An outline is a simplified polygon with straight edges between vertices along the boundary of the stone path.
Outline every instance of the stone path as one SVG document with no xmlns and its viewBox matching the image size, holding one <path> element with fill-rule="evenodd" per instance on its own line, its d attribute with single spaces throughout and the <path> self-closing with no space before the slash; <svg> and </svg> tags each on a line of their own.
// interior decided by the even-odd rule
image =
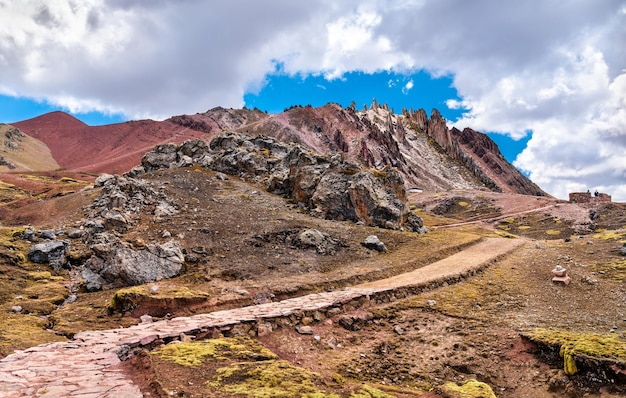
<svg viewBox="0 0 626 398">
<path fill-rule="evenodd" d="M 7 398 L 40 397 L 106 398 L 127 398 L 142 397 L 140 390 L 124 374 L 121 367 L 122 358 L 135 347 L 156 345 L 179 339 L 182 334 L 203 338 L 224 334 L 228 335 L 247 334 L 253 335 L 268 333 L 278 327 L 293 327 L 300 324 L 308 324 L 360 307 L 393 300 L 399 296 L 406 295 L 472 274 L 522 244 L 523 240 L 495 239 L 486 239 L 481 242 L 447 258 L 411 272 L 393 277 L 359 285 L 337 291 L 314 294 L 276 302 L 192 316 L 141 324 L 126 328 L 82 332 L 75 335 L 72 341 L 41 345 L 11 354 L 0 361 L 0 397 Z"/>
</svg>

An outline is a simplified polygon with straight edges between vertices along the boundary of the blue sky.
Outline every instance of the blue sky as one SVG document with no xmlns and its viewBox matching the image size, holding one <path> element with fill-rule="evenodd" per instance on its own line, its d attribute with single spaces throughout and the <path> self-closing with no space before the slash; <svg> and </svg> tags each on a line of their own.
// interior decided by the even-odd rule
<svg viewBox="0 0 626 398">
<path fill-rule="evenodd" d="M 615 200 L 626 202 L 626 45 L 626 3 L 622 0 L 552 2 L 541 0 L 514 1 L 420 0 L 322 0 L 296 1 L 272 0 L 186 1 L 104 0 L 43 2 L 39 0 L 0 1 L 0 122 L 14 122 L 56 109 L 68 110 L 90 125 L 142 118 L 163 119 L 173 115 L 201 113 L 216 106 L 239 108 L 250 105 L 276 113 L 293 104 L 323 105 L 328 102 L 370 104 L 374 98 L 395 108 L 437 108 L 455 127 L 487 132 L 510 161 L 541 187 L 558 198 L 567 198 L 568 192 L 595 189 L 612 194 Z"/>
<path fill-rule="evenodd" d="M 354 100 L 359 110 L 365 105 L 370 106 L 375 97 L 380 104 L 386 103 L 398 113 L 404 108 L 417 110 L 423 107 L 429 116 L 433 109 L 437 109 L 449 121 L 457 121 L 466 110 L 461 108 L 448 108 L 447 101 L 451 99 L 461 100 L 453 84 L 452 76 L 434 77 L 424 70 L 409 75 L 385 71 L 371 74 L 360 72 L 347 73 L 340 78 L 329 80 L 322 75 L 289 75 L 280 70 L 267 75 L 261 89 L 244 95 L 244 106 L 258 109 L 272 113 L 278 113 L 293 105 L 311 105 L 317 108 L 333 101 L 347 108 Z M 99 125 L 123 122 L 130 119 L 121 113 L 106 113 L 95 111 L 78 113 L 72 112 L 67 108 L 44 101 L 0 95 L 0 123 L 10 123 L 28 119 L 56 110 L 67 112 L 89 125 Z M 532 136 L 517 140 L 501 134 L 488 134 L 499 146 L 506 159 L 512 163 Z"/>
</svg>

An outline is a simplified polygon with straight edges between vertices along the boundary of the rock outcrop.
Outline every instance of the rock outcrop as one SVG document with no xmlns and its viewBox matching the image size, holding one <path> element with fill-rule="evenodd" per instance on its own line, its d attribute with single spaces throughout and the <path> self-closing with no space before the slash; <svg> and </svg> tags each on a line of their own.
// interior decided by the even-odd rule
<svg viewBox="0 0 626 398">
<path fill-rule="evenodd" d="M 152 214 L 155 222 L 178 212 L 176 203 L 142 179 L 104 174 L 95 179 L 94 187 L 102 189 L 91 205 L 84 208 L 88 213 L 80 234 L 93 254 L 82 266 L 81 273 L 83 284 L 88 291 L 94 291 L 105 287 L 117 287 L 141 284 L 178 276 L 184 262 L 184 256 L 178 242 L 174 241 L 144 245 L 133 247 L 128 243 L 121 240 L 118 235 L 127 231 L 135 225 L 136 218 L 146 214 Z M 155 165 L 165 164 L 163 159 L 169 159 L 171 146 L 163 145 L 160 159 L 152 158 Z"/>
<path fill-rule="evenodd" d="M 174 203 L 144 180 L 115 175 L 103 174 L 96 179 L 94 187 L 102 189 L 99 195 L 88 208 L 90 224 L 86 227 L 98 229 L 110 229 L 122 232 L 128 230 L 134 223 L 133 219 L 140 214 L 145 213 L 146 209 L 157 217 L 174 214 L 177 210 Z M 166 151 L 170 150 L 168 146 L 164 146 Z"/>
<path fill-rule="evenodd" d="M 371 171 L 362 169 L 358 164 L 345 161 L 341 155 L 318 155 L 298 144 L 285 144 L 265 136 L 252 137 L 237 132 L 224 132 L 213 139 L 209 145 L 200 140 L 188 141 L 179 146 L 172 144 L 157 146 L 142 159 L 143 171 L 152 171 L 157 169 L 197 165 L 224 173 L 254 180 L 265 184 L 269 192 L 290 197 L 304 210 L 317 217 L 335 220 L 347 220 L 373 226 L 395 229 L 403 228 L 415 232 L 425 232 L 422 220 L 408 210 L 403 180 L 396 170 L 389 168 Z M 134 168 L 133 175 L 141 172 Z"/>
<path fill-rule="evenodd" d="M 451 158 L 459 162 L 465 167 L 489 189 L 496 192 L 519 193 L 537 196 L 543 196 L 548 195 L 531 181 L 523 175 L 504 158 L 496 144 L 486 135 L 468 128 L 461 131 L 455 128 L 449 130 L 445 120 L 437 110 L 433 109 L 430 119 L 426 118 L 426 113 L 421 109 L 411 116 L 411 120 L 421 129 L 425 131 Z"/>
</svg>

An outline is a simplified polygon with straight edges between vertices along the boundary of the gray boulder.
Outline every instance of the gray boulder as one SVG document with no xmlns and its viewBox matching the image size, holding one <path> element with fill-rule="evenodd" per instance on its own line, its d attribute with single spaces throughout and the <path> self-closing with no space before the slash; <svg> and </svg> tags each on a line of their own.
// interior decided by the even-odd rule
<svg viewBox="0 0 626 398">
<path fill-rule="evenodd" d="M 36 263 L 48 263 L 57 274 L 66 262 L 66 256 L 69 246 L 69 242 L 64 240 L 54 240 L 37 244 L 31 247 L 28 254 L 29 260 Z"/>
<path fill-rule="evenodd" d="M 145 154 L 140 163 L 147 172 L 165 168 L 169 168 L 176 164 L 177 158 L 178 146 L 173 143 L 157 145 L 153 150 Z"/>
<path fill-rule="evenodd" d="M 294 245 L 297 247 L 305 249 L 315 249 L 317 253 L 324 255 L 332 255 L 336 253 L 340 247 L 345 246 L 338 240 L 333 238 L 329 235 L 316 229 L 305 229 L 297 235 L 293 241 Z"/>
<path fill-rule="evenodd" d="M 361 243 L 363 246 L 371 250 L 374 250 L 380 252 L 387 252 L 387 249 L 383 242 L 375 235 L 370 235 Z"/>
<path fill-rule="evenodd" d="M 110 245 L 101 243 L 94 245 L 92 249 L 96 254 L 85 263 L 82 275 L 85 286 L 89 291 L 98 290 L 106 285 L 115 287 L 137 285 L 174 277 L 178 275 L 184 262 L 184 257 L 179 242 L 173 241 L 162 244 L 151 244 L 140 250 L 131 249 L 118 241 Z"/>
<path fill-rule="evenodd" d="M 47 230 L 42 230 L 39 235 L 40 237 L 40 238 L 48 240 L 55 240 L 56 238 L 56 234 L 54 230 L 49 230 L 51 229 Z"/>
</svg>

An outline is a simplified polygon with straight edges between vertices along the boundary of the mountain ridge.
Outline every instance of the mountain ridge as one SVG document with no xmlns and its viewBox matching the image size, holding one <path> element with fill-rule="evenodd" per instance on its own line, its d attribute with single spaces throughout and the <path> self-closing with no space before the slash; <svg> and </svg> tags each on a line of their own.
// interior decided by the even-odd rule
<svg viewBox="0 0 626 398">
<path fill-rule="evenodd" d="M 60 166 L 68 170 L 95 173 L 123 173 L 140 163 L 142 156 L 156 145 L 171 142 L 179 144 L 190 139 L 209 140 L 222 131 L 231 130 L 256 135 L 267 135 L 282 141 L 300 144 L 320 153 L 339 153 L 347 159 L 373 169 L 396 168 L 405 180 L 406 187 L 429 191 L 444 191 L 452 189 L 474 189 L 539 196 L 549 196 L 508 162 L 501 154 L 496 144 L 486 135 L 466 127 L 463 131 L 448 127 L 446 121 L 435 108 L 429 118 L 423 108 L 416 111 L 403 109 L 400 115 L 375 101 L 371 106 L 358 111 L 352 106 L 345 108 L 333 102 L 317 108 L 309 106 L 293 106 L 278 114 L 268 114 L 256 109 L 213 108 L 203 113 L 173 116 L 163 121 L 139 120 L 100 126 L 89 126 L 70 115 L 57 111 L 12 124 L 24 133 L 45 143 Z"/>
</svg>

